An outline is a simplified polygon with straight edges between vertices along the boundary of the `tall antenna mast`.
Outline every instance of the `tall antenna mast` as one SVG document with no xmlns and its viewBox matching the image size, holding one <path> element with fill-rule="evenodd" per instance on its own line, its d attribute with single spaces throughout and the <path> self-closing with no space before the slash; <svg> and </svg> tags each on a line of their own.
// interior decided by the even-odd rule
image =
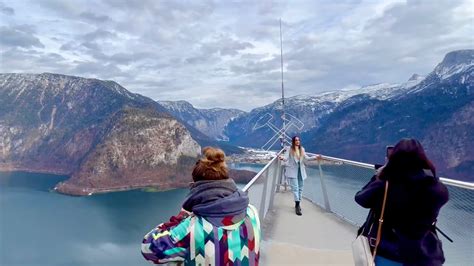
<svg viewBox="0 0 474 266">
<path fill-rule="evenodd" d="M 286 133 L 286 129 L 295 128 L 300 131 L 304 128 L 304 124 L 301 120 L 294 116 L 290 114 L 291 113 L 286 114 L 285 107 L 284 86 L 283 65 L 282 31 L 282 23 L 280 17 L 280 41 L 281 63 L 281 76 L 282 104 L 281 108 L 282 112 L 281 116 L 282 122 L 282 126 L 280 130 L 277 125 L 272 123 L 275 113 L 278 114 L 278 108 L 277 106 L 274 114 L 272 110 L 260 117 L 255 124 L 252 130 L 257 130 L 264 127 L 268 128 L 275 133 L 261 148 L 265 150 L 269 150 L 280 140 L 281 147 L 284 148 L 290 139 Z M 286 118 L 288 115 L 289 119 Z"/>
<path fill-rule="evenodd" d="M 281 17 L 280 20 L 280 38 L 281 58 L 281 79 L 282 99 L 282 116 L 281 116 L 283 123 L 282 122 L 282 127 L 280 139 L 282 149 L 285 145 L 285 141 L 286 131 L 285 133 L 286 126 L 285 107 L 284 88 L 283 66 L 283 59 L 282 40 L 282 36 Z"/>
<path fill-rule="evenodd" d="M 304 123 L 296 117 L 290 114 L 291 113 L 286 114 L 285 107 L 284 87 L 283 64 L 282 32 L 282 22 L 280 17 L 280 41 L 281 63 L 281 87 L 282 93 L 281 100 L 282 98 L 281 112 L 282 126 L 280 130 L 277 125 L 272 123 L 274 115 L 273 111 L 267 113 L 259 118 L 255 124 L 252 130 L 257 130 L 266 127 L 275 133 L 261 148 L 265 150 L 270 150 L 280 139 L 281 148 L 284 148 L 290 139 L 286 134 L 286 130 L 291 128 L 295 128 L 300 131 L 304 128 Z M 276 107 L 276 114 L 278 114 L 278 107 Z M 286 118 L 288 115 L 289 119 Z"/>
</svg>

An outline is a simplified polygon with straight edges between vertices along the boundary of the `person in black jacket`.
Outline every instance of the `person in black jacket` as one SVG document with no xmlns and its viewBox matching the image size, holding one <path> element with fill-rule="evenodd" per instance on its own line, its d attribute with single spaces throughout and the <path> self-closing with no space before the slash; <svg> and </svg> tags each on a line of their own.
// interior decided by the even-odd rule
<svg viewBox="0 0 474 266">
<path fill-rule="evenodd" d="M 440 209 L 450 198 L 446 187 L 436 176 L 436 171 L 434 166 L 427 157 L 421 143 L 414 139 L 402 139 L 395 146 L 387 164 L 376 176 L 355 195 L 355 201 L 364 208 L 370 208 L 369 216 L 363 227 L 363 232 L 368 238 L 373 249 L 375 243 L 376 233 L 384 195 L 385 181 L 389 182 L 381 239 L 375 260 L 376 265 L 442 265 L 445 260 L 441 242 L 436 234 L 435 225 Z M 424 171 L 429 170 L 429 174 Z"/>
</svg>

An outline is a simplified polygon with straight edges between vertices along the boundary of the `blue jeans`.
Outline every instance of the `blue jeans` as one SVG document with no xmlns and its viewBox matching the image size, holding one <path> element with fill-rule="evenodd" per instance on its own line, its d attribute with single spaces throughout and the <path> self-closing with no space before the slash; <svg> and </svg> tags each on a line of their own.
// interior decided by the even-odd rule
<svg viewBox="0 0 474 266">
<path fill-rule="evenodd" d="M 304 182 L 302 178 L 301 171 L 299 168 L 298 173 L 298 177 L 296 178 L 287 178 L 289 184 L 294 196 L 294 200 L 297 201 L 301 201 Z"/>
<path fill-rule="evenodd" d="M 375 259 L 375 265 L 378 266 L 402 266 L 403 264 L 380 256 L 376 256 Z"/>
</svg>

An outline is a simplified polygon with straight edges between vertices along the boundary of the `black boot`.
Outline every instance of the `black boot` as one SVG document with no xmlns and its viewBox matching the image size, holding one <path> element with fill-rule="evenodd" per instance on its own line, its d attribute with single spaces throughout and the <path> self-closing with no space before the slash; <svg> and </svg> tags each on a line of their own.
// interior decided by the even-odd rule
<svg viewBox="0 0 474 266">
<path fill-rule="evenodd" d="M 299 216 L 303 215 L 302 214 L 300 205 L 300 201 L 295 201 L 295 213 Z"/>
</svg>

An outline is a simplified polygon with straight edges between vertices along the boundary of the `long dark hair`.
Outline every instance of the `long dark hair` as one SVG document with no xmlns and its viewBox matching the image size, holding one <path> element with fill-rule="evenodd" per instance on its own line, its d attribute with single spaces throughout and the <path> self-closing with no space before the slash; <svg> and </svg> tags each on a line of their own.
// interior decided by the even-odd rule
<svg viewBox="0 0 474 266">
<path fill-rule="evenodd" d="M 380 174 L 378 178 L 386 180 L 393 177 L 397 179 L 410 176 L 411 174 L 415 174 L 424 169 L 428 169 L 432 172 L 434 177 L 436 178 L 436 170 L 433 164 L 427 157 L 423 147 L 419 141 L 415 139 L 410 139 L 406 138 L 401 140 L 396 144 L 390 157 L 386 165 Z"/>
<path fill-rule="evenodd" d="M 304 157 L 304 149 L 301 144 L 301 138 L 298 136 L 293 136 L 292 139 L 291 151 L 290 152 L 292 156 L 295 156 L 296 148 L 296 144 L 295 144 L 297 137 L 300 141 L 300 144 L 298 148 L 300 153 L 300 157 Z"/>
</svg>

